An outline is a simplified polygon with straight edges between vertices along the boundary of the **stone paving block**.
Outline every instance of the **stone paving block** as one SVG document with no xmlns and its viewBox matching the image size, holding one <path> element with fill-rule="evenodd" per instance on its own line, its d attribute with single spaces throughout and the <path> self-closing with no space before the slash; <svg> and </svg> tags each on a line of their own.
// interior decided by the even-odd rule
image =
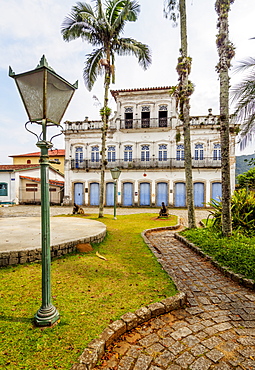
<svg viewBox="0 0 255 370">
<path fill-rule="evenodd" d="M 110 330 L 111 329 L 115 332 L 116 338 L 120 336 L 124 333 L 125 333 L 127 328 L 126 323 L 122 320 L 117 320 L 115 321 L 109 325 Z"/>
<path fill-rule="evenodd" d="M 154 333 L 155 334 L 151 334 L 145 337 L 139 341 L 139 344 L 143 346 L 144 347 L 148 347 L 155 343 L 159 341 L 159 337 Z"/>
<path fill-rule="evenodd" d="M 99 359 L 97 351 L 94 349 L 86 348 L 83 352 L 81 356 L 79 358 L 79 362 L 84 365 L 86 370 L 91 370 L 96 364 Z"/>
<path fill-rule="evenodd" d="M 193 333 L 192 332 L 188 327 L 183 327 L 179 329 L 170 334 L 173 339 L 178 340 L 187 336 Z"/>
<path fill-rule="evenodd" d="M 167 368 L 167 370 L 181 370 L 181 367 L 179 365 L 175 364 L 170 364 Z"/>
<path fill-rule="evenodd" d="M 160 342 L 164 347 L 169 347 L 175 343 L 174 339 L 169 337 L 168 337 L 161 339 Z"/>
<path fill-rule="evenodd" d="M 212 363 L 210 360 L 205 357 L 200 357 L 194 361 L 190 366 L 189 368 L 192 370 L 208 370 L 210 367 Z"/>
<path fill-rule="evenodd" d="M 154 357 L 158 356 L 164 349 L 164 345 L 163 347 L 160 343 L 156 343 L 151 346 L 146 348 L 146 352 L 150 355 Z"/>
<path fill-rule="evenodd" d="M 133 369 L 134 370 L 147 370 L 149 367 L 153 359 L 151 356 L 146 356 L 148 355 L 141 354 L 138 358 Z"/>
<path fill-rule="evenodd" d="M 127 356 L 131 357 L 136 358 L 139 356 L 143 349 L 143 347 L 142 346 L 132 345 L 128 351 L 127 354 Z"/>
<path fill-rule="evenodd" d="M 186 348 L 183 344 L 179 342 L 175 342 L 175 344 L 173 344 L 170 348 L 169 346 L 169 350 L 175 355 L 177 355 L 181 352 Z"/>
<path fill-rule="evenodd" d="M 167 350 L 165 350 L 160 356 L 155 359 L 155 363 L 159 366 L 163 367 L 165 369 L 170 362 L 174 360 L 175 357 L 174 354 L 173 354 Z"/>
<path fill-rule="evenodd" d="M 231 367 L 223 361 L 222 361 L 218 364 L 216 364 L 212 366 L 212 369 L 215 370 L 230 370 L 233 368 Z"/>
<path fill-rule="evenodd" d="M 207 348 L 201 344 L 199 344 L 195 345 L 192 349 L 191 347 L 190 351 L 194 356 L 199 356 L 206 353 L 208 350 L 208 348 Z"/>
<path fill-rule="evenodd" d="M 212 349 L 221 343 L 222 343 L 222 339 L 218 337 L 214 336 L 215 337 L 212 337 L 203 341 L 202 340 L 202 345 L 206 346 L 207 348 Z"/>
<path fill-rule="evenodd" d="M 166 313 L 166 306 L 163 304 L 159 302 L 155 302 L 157 303 L 153 303 L 147 306 L 148 308 L 151 312 L 151 317 L 156 317 L 165 313 Z"/>
<path fill-rule="evenodd" d="M 135 311 L 135 314 L 138 318 L 138 324 L 147 321 L 151 318 L 151 311 L 146 307 L 141 307 L 141 308 Z"/>
<path fill-rule="evenodd" d="M 192 354 L 188 352 L 184 352 L 184 353 L 180 355 L 176 360 L 175 358 L 175 362 L 179 365 L 184 368 L 188 368 L 188 364 L 189 366 L 195 359 L 195 358 Z"/>
<path fill-rule="evenodd" d="M 206 356 L 214 362 L 218 362 L 220 359 L 224 357 L 224 354 L 220 351 L 216 349 L 214 349 L 206 353 Z"/>
<path fill-rule="evenodd" d="M 121 316 L 121 319 L 126 323 L 127 329 L 128 330 L 130 330 L 138 325 L 138 318 L 134 313 L 128 312 L 130 313 L 127 313 Z"/>
<path fill-rule="evenodd" d="M 190 335 L 182 339 L 182 342 L 188 346 L 188 347 L 192 347 L 198 343 L 199 343 L 200 340 L 194 335 Z"/>
<path fill-rule="evenodd" d="M 118 366 L 118 370 L 130 370 L 135 360 L 134 359 L 134 358 L 126 356 L 124 356 L 120 361 Z"/>
</svg>

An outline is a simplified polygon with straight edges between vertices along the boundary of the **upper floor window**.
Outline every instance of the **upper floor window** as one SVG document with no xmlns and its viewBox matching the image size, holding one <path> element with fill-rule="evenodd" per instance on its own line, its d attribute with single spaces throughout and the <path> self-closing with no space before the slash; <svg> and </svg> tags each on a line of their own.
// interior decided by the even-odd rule
<svg viewBox="0 0 255 370">
<path fill-rule="evenodd" d="M 81 146 L 75 148 L 75 167 L 78 168 L 79 168 L 83 161 L 83 147 L 79 147 Z"/>
<path fill-rule="evenodd" d="M 216 160 L 220 160 L 221 158 L 221 145 L 220 143 L 216 143 L 214 144 L 213 155 L 213 159 Z"/>
<path fill-rule="evenodd" d="M 159 108 L 158 116 L 159 120 L 159 127 L 167 127 L 167 116 L 168 112 L 167 111 L 167 105 L 160 105 Z"/>
<path fill-rule="evenodd" d="M 124 161 L 126 161 L 131 162 L 132 160 L 133 155 L 132 152 L 132 146 L 130 145 L 125 145 L 124 148 Z"/>
<path fill-rule="evenodd" d="M 99 147 L 97 146 L 93 146 L 91 149 L 91 161 L 94 162 L 99 162 Z"/>
<path fill-rule="evenodd" d="M 141 119 L 141 127 L 144 128 L 149 128 L 150 126 L 150 107 L 148 106 L 142 106 Z"/>
<path fill-rule="evenodd" d="M 142 145 L 141 150 L 141 161 L 149 161 L 150 159 L 149 145 Z"/>
<path fill-rule="evenodd" d="M 204 158 L 204 149 L 203 144 L 195 144 L 195 154 L 194 159 L 197 160 L 203 160 Z"/>
<path fill-rule="evenodd" d="M 116 151 L 115 146 L 108 146 L 107 156 L 108 162 L 115 162 L 116 160 Z"/>
<path fill-rule="evenodd" d="M 4 182 L 1 182 L 0 185 L 0 196 L 7 196 L 8 194 L 8 184 Z"/>
<path fill-rule="evenodd" d="M 166 161 L 167 159 L 167 145 L 165 144 L 161 144 L 163 145 L 159 145 L 159 158 L 158 156 L 159 161 Z"/>
<path fill-rule="evenodd" d="M 125 129 L 132 129 L 133 127 L 133 107 L 125 107 Z"/>
<path fill-rule="evenodd" d="M 180 145 L 177 145 L 176 155 L 176 159 L 179 160 L 184 160 L 184 145 L 182 144 L 178 144 Z"/>
</svg>

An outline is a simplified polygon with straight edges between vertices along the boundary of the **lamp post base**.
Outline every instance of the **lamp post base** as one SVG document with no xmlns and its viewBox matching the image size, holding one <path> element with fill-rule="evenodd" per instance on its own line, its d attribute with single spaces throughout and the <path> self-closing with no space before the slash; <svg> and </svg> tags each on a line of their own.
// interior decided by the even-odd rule
<svg viewBox="0 0 255 370">
<path fill-rule="evenodd" d="M 55 307 L 52 304 L 47 307 L 44 308 L 42 307 L 38 310 L 34 317 L 34 322 L 36 326 L 44 327 L 45 326 L 51 326 L 58 321 L 60 316 L 59 313 Z"/>
</svg>

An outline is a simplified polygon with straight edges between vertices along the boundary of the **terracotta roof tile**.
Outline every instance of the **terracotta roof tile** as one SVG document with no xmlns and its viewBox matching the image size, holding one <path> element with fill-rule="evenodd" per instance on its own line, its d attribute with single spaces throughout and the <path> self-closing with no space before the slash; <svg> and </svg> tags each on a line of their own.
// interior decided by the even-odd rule
<svg viewBox="0 0 255 370">
<path fill-rule="evenodd" d="M 49 152 L 48 152 L 50 157 L 53 156 L 65 156 L 65 150 L 63 149 L 56 149 L 54 150 L 49 150 Z M 11 155 L 8 157 L 39 157 L 41 153 L 39 152 L 34 152 L 32 153 L 28 153 L 16 155 Z"/>
<path fill-rule="evenodd" d="M 40 166 L 40 164 L 20 164 L 15 165 L 11 164 L 13 165 L 0 165 L 0 170 L 10 170 L 10 171 L 26 169 L 37 168 L 41 167 Z"/>
<path fill-rule="evenodd" d="M 20 179 L 24 179 L 40 183 L 41 181 L 41 179 L 40 178 L 36 178 L 27 176 L 20 176 Z M 49 180 L 49 184 L 59 186 L 64 186 L 64 181 L 53 180 Z"/>
</svg>

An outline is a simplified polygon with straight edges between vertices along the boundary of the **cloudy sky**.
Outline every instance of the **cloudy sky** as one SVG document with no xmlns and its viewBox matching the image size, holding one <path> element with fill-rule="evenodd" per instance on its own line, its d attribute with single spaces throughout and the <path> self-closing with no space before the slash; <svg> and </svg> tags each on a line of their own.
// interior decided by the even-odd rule
<svg viewBox="0 0 255 370">
<path fill-rule="evenodd" d="M 35 68 L 44 53 L 49 64 L 57 73 L 72 83 L 79 79 L 79 88 L 75 93 L 62 122 L 66 120 L 82 120 L 87 116 L 91 119 L 99 119 L 99 107 L 93 98 L 94 94 L 100 103 L 103 99 L 103 81 L 100 77 L 91 92 L 87 91 L 83 83 L 82 74 L 86 54 L 92 52 L 92 47 L 78 39 L 68 43 L 63 41 L 60 31 L 63 20 L 70 12 L 72 7 L 76 2 L 72 0 L 0 0 L 0 7 L 1 20 L 0 25 L 0 84 L 1 88 L 0 97 L 0 164 L 12 163 L 12 159 L 7 156 L 12 155 L 37 151 L 36 138 L 25 130 L 24 125 L 27 120 L 27 116 L 14 82 L 8 75 L 9 64 L 17 74 Z M 164 86 L 169 86 L 177 84 L 177 74 L 175 70 L 179 53 L 179 28 L 173 28 L 172 23 L 163 17 L 163 0 L 139 0 L 141 11 L 137 22 L 127 24 L 124 35 L 128 37 L 132 37 L 150 46 L 152 53 L 152 64 L 147 71 L 143 71 L 134 57 L 117 57 L 116 62 L 116 82 L 110 89 L 119 89 Z M 208 108 L 212 108 L 214 114 L 218 114 L 219 104 L 219 83 L 215 67 L 218 58 L 215 44 L 216 26 L 217 17 L 214 8 L 215 0 L 186 0 L 187 4 L 188 37 L 189 53 L 193 60 L 191 79 L 195 86 L 195 92 L 192 97 L 191 104 L 191 115 L 207 115 Z M 230 26 L 230 38 L 236 48 L 236 55 L 232 65 L 249 56 L 255 57 L 255 40 L 250 40 L 255 34 L 254 24 L 255 12 L 254 0 L 236 0 L 232 7 L 229 18 Z M 54 144 L 56 148 L 64 148 L 64 141 L 63 136 L 55 140 Z M 234 74 L 231 80 L 232 84 L 236 83 L 242 76 Z M 254 153 L 252 144 L 244 154 Z M 115 109 L 114 99 L 110 99 L 111 108 Z"/>
</svg>

